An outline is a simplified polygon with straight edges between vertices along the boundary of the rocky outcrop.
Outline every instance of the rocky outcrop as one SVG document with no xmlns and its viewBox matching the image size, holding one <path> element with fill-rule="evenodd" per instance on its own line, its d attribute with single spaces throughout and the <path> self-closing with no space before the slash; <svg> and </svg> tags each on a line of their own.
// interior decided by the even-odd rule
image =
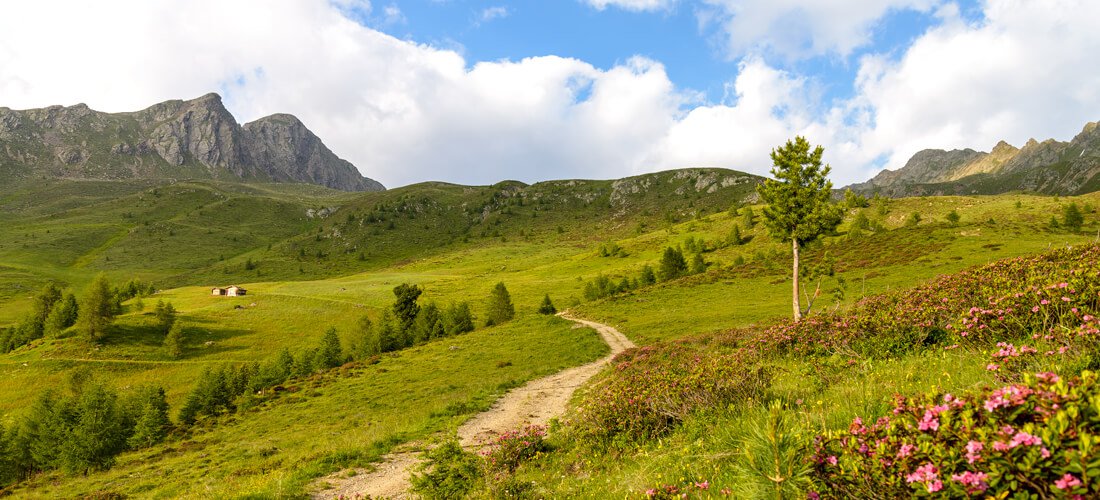
<svg viewBox="0 0 1100 500">
<path fill-rule="evenodd" d="M 247 181 L 306 182 L 349 191 L 383 190 L 382 185 L 361 175 L 353 165 L 335 155 L 294 116 L 281 114 L 261 119 L 241 127 L 226 109 L 217 94 L 208 94 L 196 99 L 166 101 L 137 112 L 109 114 L 95 111 L 82 104 L 68 107 L 57 106 L 18 111 L 0 107 L 0 174 L 15 175 L 110 179 L 139 178 L 206 178 Z"/>
<path fill-rule="evenodd" d="M 1100 129 L 1095 122 L 1086 125 L 1070 143 L 1049 139 L 1041 142 L 1031 138 L 1022 148 L 1016 148 L 1001 140 L 989 153 L 977 152 L 970 149 L 949 151 L 937 150 L 924 150 L 914 155 L 905 166 L 895 171 L 884 170 L 868 181 L 850 186 L 854 190 L 896 196 L 957 194 L 995 194 L 1013 191 L 1024 191 L 1048 194 L 1079 194 L 1100 190 Z"/>
</svg>

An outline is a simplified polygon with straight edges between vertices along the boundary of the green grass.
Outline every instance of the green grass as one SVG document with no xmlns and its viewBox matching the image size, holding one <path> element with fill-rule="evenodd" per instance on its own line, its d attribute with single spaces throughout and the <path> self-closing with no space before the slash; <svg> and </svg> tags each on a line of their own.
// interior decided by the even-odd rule
<svg viewBox="0 0 1100 500">
<path fill-rule="evenodd" d="M 385 356 L 377 365 L 354 365 L 298 384 L 294 391 L 268 402 L 259 408 L 226 418 L 208 430 L 151 449 L 123 455 L 113 470 L 77 479 L 51 475 L 38 478 L 15 493 L 47 497 L 84 495 L 98 490 L 158 498 L 186 496 L 197 497 L 278 496 L 302 491 L 313 473 L 331 472 L 326 462 L 366 464 L 389 445 L 453 429 L 468 415 L 486 408 L 498 394 L 525 381 L 598 358 L 608 351 L 592 329 L 574 329 L 572 323 L 558 318 L 530 317 L 495 328 L 485 329 Z M 512 364 L 497 367 L 502 360 Z"/>
<path fill-rule="evenodd" d="M 663 187 L 613 200 L 612 182 L 512 184 L 472 188 L 431 183 L 383 193 L 347 194 L 289 185 L 249 186 L 203 182 L 155 185 L 65 182 L 3 194 L 0 212 L 0 325 L 13 323 L 28 311 L 30 294 L 49 279 L 78 288 L 104 269 L 115 282 L 139 276 L 164 286 L 137 311 L 132 300 L 106 341 L 95 347 L 77 338 L 44 340 L 0 358 L 0 420 L 10 421 L 29 405 L 43 387 L 64 385 L 71 370 L 86 367 L 119 388 L 153 382 L 164 386 L 174 410 L 206 367 L 270 359 L 282 348 L 297 350 L 315 346 L 326 328 L 335 326 L 346 343 L 361 315 L 376 316 L 393 301 L 392 287 L 408 281 L 426 288 L 420 303 L 468 300 L 481 316 L 491 287 L 500 280 L 508 286 L 519 313 L 517 322 L 408 350 L 377 365 L 360 366 L 301 384 L 300 390 L 217 425 L 150 450 L 124 455 L 115 469 L 83 478 L 40 477 L 17 492 L 31 496 L 72 496 L 104 489 L 139 496 L 280 496 L 300 492 L 311 476 L 343 465 L 368 463 L 394 444 L 453 429 L 468 414 L 454 415 L 456 408 L 483 408 L 502 388 L 598 357 L 606 350 L 591 332 L 533 314 L 544 294 L 582 316 L 616 325 L 639 345 L 757 324 L 790 314 L 789 245 L 769 239 L 761 224 L 742 231 L 751 241 L 705 253 L 709 272 L 593 302 L 583 303 L 583 283 L 599 275 L 634 277 L 645 263 L 655 265 L 664 248 L 694 239 L 723 242 L 738 219 L 724 211 L 741 192 L 676 191 L 692 181 L 669 172 L 652 178 Z M 1088 213 L 1082 235 L 1048 231 L 1046 224 L 1065 202 L 1100 204 L 1100 194 L 1061 199 L 1027 196 L 917 198 L 877 202 L 863 212 L 886 230 L 852 239 L 846 227 L 807 250 L 807 265 L 829 256 L 848 286 L 839 304 L 825 293 L 816 308 L 845 307 L 864 295 L 904 287 L 979 263 L 1095 239 L 1097 215 Z M 552 496 L 602 497 L 635 494 L 660 474 L 685 474 L 694 462 L 721 472 L 702 476 L 728 485 L 728 449 L 760 409 L 752 407 L 701 414 L 667 439 L 622 456 L 553 456 L 542 466 L 523 470 Z M 813 393 L 804 365 L 791 359 L 775 385 L 781 397 L 807 405 L 805 426 L 836 425 L 879 404 L 893 392 L 940 386 L 962 388 L 986 381 L 985 374 L 968 371 L 970 353 L 858 365 L 860 384 L 838 384 Z M 188 343 L 182 360 L 168 360 L 152 327 L 151 309 L 157 300 L 171 300 L 187 329 Z M 250 289 L 243 298 L 210 297 L 208 286 L 234 283 Z M 600 257 L 596 249 L 614 240 L 626 256 Z M 341 207 L 326 219 L 304 217 L 307 208 Z M 918 211 L 924 221 L 916 227 L 903 227 L 906 216 Z M 386 220 L 359 223 L 384 204 Z M 953 208 L 963 217 L 957 228 L 943 221 Z M 252 272 L 242 270 L 247 258 L 258 265 Z M 827 291 L 838 283 L 830 277 L 822 282 Z"/>
</svg>

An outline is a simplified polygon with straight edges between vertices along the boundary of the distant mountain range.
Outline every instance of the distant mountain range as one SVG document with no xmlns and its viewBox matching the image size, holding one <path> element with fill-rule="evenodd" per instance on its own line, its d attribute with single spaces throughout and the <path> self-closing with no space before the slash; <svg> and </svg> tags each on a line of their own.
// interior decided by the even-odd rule
<svg viewBox="0 0 1100 500">
<path fill-rule="evenodd" d="M 296 117 L 286 114 L 276 114 L 242 125 L 226 110 L 219 95 L 211 93 L 192 100 L 169 100 L 137 112 L 109 113 L 95 111 L 83 104 L 22 110 L 0 107 L 0 177 L 35 177 L 112 180 L 166 178 L 310 183 L 347 191 L 376 191 L 385 189 L 379 182 L 362 176 L 354 165 L 338 157 Z"/>
<path fill-rule="evenodd" d="M 946 151 L 937 149 L 929 149 L 918 152 L 901 168 L 895 171 L 885 170 L 866 182 L 848 186 L 856 191 L 873 192 L 892 197 L 934 195 L 996 194 L 1015 191 L 1068 195 L 1079 194 L 1100 190 L 1100 132 L 1096 122 L 1085 124 L 1082 131 L 1068 143 L 1050 139 L 1040 142 L 1032 139 L 1019 149 L 1001 140 L 989 153 L 967 149 Z"/>
</svg>

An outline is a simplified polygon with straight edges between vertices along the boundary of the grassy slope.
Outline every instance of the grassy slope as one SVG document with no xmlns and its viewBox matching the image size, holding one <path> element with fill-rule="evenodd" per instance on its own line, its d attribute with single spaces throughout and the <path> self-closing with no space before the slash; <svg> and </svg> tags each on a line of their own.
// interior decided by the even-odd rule
<svg viewBox="0 0 1100 500">
<path fill-rule="evenodd" d="M 144 302 L 146 311 L 158 297 L 173 301 L 192 330 L 190 349 L 182 362 L 166 362 L 148 330 L 149 314 L 133 311 L 120 319 L 118 334 L 97 350 L 71 339 L 47 342 L 0 358 L 0 411 L 14 413 L 35 397 L 30 382 L 61 384 L 72 367 L 89 365 L 121 386 L 154 380 L 167 386 L 172 404 L 177 404 L 203 367 L 224 362 L 266 359 L 283 347 L 313 346 L 327 326 L 336 325 L 345 336 L 358 316 L 375 313 L 393 299 L 389 289 L 401 282 L 420 283 L 428 289 L 424 299 L 443 301 L 483 298 L 496 280 L 507 283 L 522 317 L 528 317 L 546 292 L 561 306 L 582 295 L 583 282 L 599 274 L 634 275 L 643 263 L 655 263 L 663 247 L 689 238 L 724 239 L 735 221 L 722 212 L 652 232 L 621 230 L 618 242 L 627 251 L 627 257 L 598 257 L 596 248 L 603 239 L 553 231 L 527 239 L 476 238 L 393 266 L 358 274 L 317 280 L 257 282 L 246 285 L 254 295 L 240 299 L 208 297 L 202 287 L 174 288 Z M 1089 237 L 1046 232 L 1044 225 L 1058 205 L 1050 198 L 1004 196 L 987 198 L 908 199 L 889 202 L 889 212 L 881 216 L 874 206 L 866 212 L 892 229 L 884 235 L 869 235 L 855 241 L 836 236 L 811 252 L 811 259 L 827 250 L 840 259 L 837 266 L 848 279 L 848 300 L 891 287 L 906 286 L 940 273 L 1002 257 L 1041 250 L 1049 244 L 1074 243 Z M 608 320 L 641 343 L 759 322 L 788 311 L 789 287 L 782 255 L 756 263 L 752 259 L 786 247 L 772 243 L 757 225 L 752 242 L 705 255 L 715 265 L 709 275 L 693 277 L 578 307 L 582 314 Z M 62 486 L 67 494 L 103 488 L 139 491 L 115 480 L 150 466 L 158 473 L 167 467 L 186 477 L 199 471 L 245 469 L 233 490 L 274 493 L 279 480 L 328 452 L 346 449 L 360 450 L 398 430 L 354 439 L 354 445 L 324 448 L 306 439 L 280 447 L 281 460 L 264 461 L 232 443 L 262 443 L 264 425 L 287 426 L 292 434 L 321 435 L 296 422 L 312 422 L 327 412 L 337 421 L 352 415 L 357 405 L 344 400 L 348 393 L 332 384 L 367 384 L 354 387 L 380 398 L 387 392 L 370 392 L 371 384 L 359 377 L 319 385 L 321 393 L 300 411 L 321 410 L 307 416 L 278 406 L 237 419 L 250 425 L 220 428 L 196 436 L 195 440 L 217 439 L 227 462 L 214 465 L 195 459 L 210 452 L 177 450 L 150 464 L 145 453 L 127 455 L 116 470 Z M 592 337 L 562 352 L 562 326 L 525 319 L 515 325 L 531 337 L 508 335 L 496 360 L 526 355 L 530 364 L 512 362 L 525 374 L 487 381 L 473 393 L 487 394 L 496 385 L 545 373 L 537 360 L 549 356 L 561 367 L 595 357 L 601 350 Z M 405 406 L 436 408 L 467 392 L 471 386 L 452 387 L 449 377 L 484 375 L 486 358 L 475 356 L 477 348 L 450 353 L 455 365 L 444 378 L 427 378 Z M 872 404 L 894 388 L 889 382 L 901 380 L 920 388 L 940 378 L 922 362 L 909 366 L 868 368 L 870 376 L 882 379 L 862 399 L 845 392 L 824 399 L 822 405 Z M 629 466 L 608 474 L 632 485 L 662 463 L 641 459 L 634 477 Z M 421 417 L 405 431 L 405 439 L 441 428 L 439 421 Z M 419 348 L 401 356 L 406 360 L 457 343 L 458 339 Z M 593 488 L 594 479 L 567 478 L 563 492 Z M 916 228 L 899 228 L 906 215 L 917 210 L 927 222 Z M 964 217 L 957 229 L 939 221 L 954 207 Z M 425 376 L 423 367 L 392 376 L 408 382 Z M 949 374 L 964 363 L 946 359 L 937 362 Z M 378 417 L 400 413 L 400 404 L 378 409 Z M 162 491 L 166 496 L 181 493 L 181 479 Z M 750 258 L 745 267 L 728 267 L 737 255 Z M 855 409 L 823 414 L 830 420 L 844 418 Z M 461 342 L 475 342 L 497 330 L 484 330 Z M 662 460 L 688 460 L 688 455 L 662 453 Z M 360 428 L 335 431 L 340 436 L 358 436 Z M 694 442 L 690 425 L 678 439 Z M 791 391 L 798 391 L 797 372 L 792 371 Z M 1092 196 L 1083 198 L 1095 206 L 1100 197 Z M 505 218 L 498 226 L 518 223 Z M 980 373 L 961 380 L 978 381 Z M 177 442 L 168 447 L 188 448 Z"/>
</svg>

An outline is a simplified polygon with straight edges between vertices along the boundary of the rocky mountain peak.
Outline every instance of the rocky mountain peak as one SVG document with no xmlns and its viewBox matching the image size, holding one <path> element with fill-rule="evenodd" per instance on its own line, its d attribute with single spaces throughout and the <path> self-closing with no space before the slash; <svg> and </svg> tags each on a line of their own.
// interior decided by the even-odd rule
<svg viewBox="0 0 1100 500">
<path fill-rule="evenodd" d="M 298 118 L 285 114 L 273 115 L 242 127 L 224 106 L 220 94 L 210 93 L 191 100 L 171 100 L 155 104 L 141 111 L 114 114 L 95 111 L 83 104 L 67 107 L 58 106 L 20 111 L 0 109 L 0 165 L 11 165 L 24 174 L 87 178 L 142 178 L 168 176 L 174 178 L 205 178 L 314 183 L 342 190 L 382 190 L 382 185 L 361 175 L 355 167 L 335 155 Z"/>
<path fill-rule="evenodd" d="M 991 152 L 992 155 L 999 156 L 1007 154 L 1015 154 L 1018 150 L 1018 149 L 1005 141 L 1001 139 L 994 147 Z"/>
</svg>

